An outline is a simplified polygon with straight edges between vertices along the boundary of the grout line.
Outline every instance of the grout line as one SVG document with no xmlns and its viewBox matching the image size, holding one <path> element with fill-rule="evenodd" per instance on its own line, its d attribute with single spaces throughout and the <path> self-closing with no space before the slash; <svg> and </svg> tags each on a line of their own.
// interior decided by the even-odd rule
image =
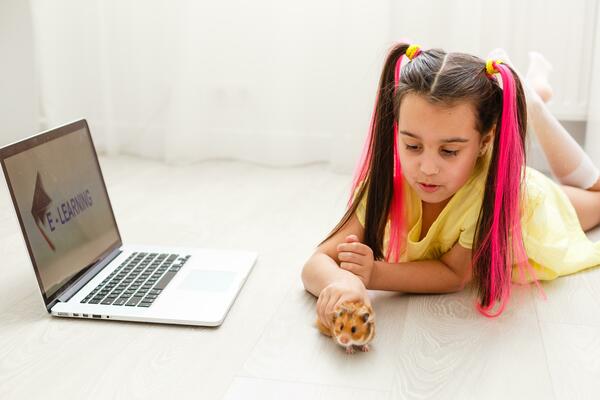
<svg viewBox="0 0 600 400">
<path fill-rule="evenodd" d="M 376 392 L 384 394 L 389 394 L 392 392 L 390 390 L 386 390 L 372 389 L 363 387 L 359 387 L 350 385 L 340 385 L 326 384 L 314 382 L 297 380 L 281 379 L 275 378 L 271 378 L 253 377 L 235 374 L 233 378 L 240 378 L 256 380 L 262 380 L 276 382 L 293 383 L 307 385 L 312 385 L 316 386 L 325 387 L 349 389 Z"/>
<path fill-rule="evenodd" d="M 600 325 L 595 325 L 580 323 L 573 323 L 556 321 L 542 320 L 540 320 L 541 323 L 559 325 L 577 327 L 582 327 L 600 329 Z"/>
<path fill-rule="evenodd" d="M 248 360 L 252 355 L 256 347 L 260 341 L 268 327 L 270 327 L 272 321 L 273 321 L 279 310 L 285 303 L 285 301 L 281 301 L 279 305 L 275 309 L 270 317 L 264 325 L 263 328 L 258 335 L 255 343 L 251 347 L 246 358 L 242 361 L 240 366 L 237 371 L 238 372 L 241 370 Z M 284 299 L 290 293 L 295 282 L 292 281 L 288 287 L 283 295 Z M 237 377 L 237 373 L 233 375 Z"/>
<path fill-rule="evenodd" d="M 541 338 L 542 344 L 544 351 L 544 357 L 548 376 L 552 384 L 552 392 L 555 400 L 557 398 L 557 392 L 556 388 L 555 383 L 550 370 L 548 356 L 548 352 L 545 340 L 543 331 L 541 326 L 542 320 L 541 322 L 538 312 L 537 304 L 535 298 L 532 297 L 534 309 L 536 317 L 536 321 L 538 326 L 538 330 Z"/>
</svg>

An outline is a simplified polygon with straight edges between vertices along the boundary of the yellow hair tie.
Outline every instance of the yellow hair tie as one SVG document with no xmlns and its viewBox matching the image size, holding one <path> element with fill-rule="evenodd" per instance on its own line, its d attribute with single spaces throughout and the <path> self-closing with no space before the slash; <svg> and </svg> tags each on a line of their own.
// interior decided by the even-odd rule
<svg viewBox="0 0 600 400">
<path fill-rule="evenodd" d="M 421 52 L 420 47 L 419 45 L 410 45 L 406 51 L 405 53 L 407 57 L 411 60 L 415 57 Z"/>
<path fill-rule="evenodd" d="M 496 60 L 490 59 L 486 61 L 486 70 L 487 74 L 491 76 L 492 75 L 496 73 L 500 73 L 498 69 L 494 67 L 494 63 L 498 64 L 502 64 L 503 62 L 500 60 Z"/>
</svg>

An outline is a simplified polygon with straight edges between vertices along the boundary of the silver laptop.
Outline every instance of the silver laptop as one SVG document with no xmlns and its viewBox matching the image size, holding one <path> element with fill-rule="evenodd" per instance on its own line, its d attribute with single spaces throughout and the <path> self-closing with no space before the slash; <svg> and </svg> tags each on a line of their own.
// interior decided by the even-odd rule
<svg viewBox="0 0 600 400">
<path fill-rule="evenodd" d="M 0 160 L 46 309 L 54 316 L 67 317 L 192 325 L 217 326 L 221 324 L 255 263 L 257 256 L 255 252 L 131 245 L 123 245 L 86 120 L 80 120 L 39 134 L 0 149 Z"/>
</svg>

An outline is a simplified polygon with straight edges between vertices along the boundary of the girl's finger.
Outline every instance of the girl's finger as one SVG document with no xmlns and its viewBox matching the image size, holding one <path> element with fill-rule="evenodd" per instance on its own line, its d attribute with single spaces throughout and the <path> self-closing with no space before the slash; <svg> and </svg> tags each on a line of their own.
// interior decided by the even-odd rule
<svg viewBox="0 0 600 400">
<path fill-rule="evenodd" d="M 324 314 L 325 316 L 325 304 L 327 304 L 327 296 L 325 295 L 321 295 L 323 296 L 319 296 L 319 298 L 317 301 L 317 315 L 320 321 L 323 322 L 325 321 Z"/>
<path fill-rule="evenodd" d="M 352 252 L 361 255 L 368 255 L 369 247 L 359 242 L 354 242 L 352 243 L 343 243 L 339 244 L 336 248 L 338 252 L 338 253 L 343 251 L 346 252 Z"/>
<path fill-rule="evenodd" d="M 355 263 L 347 262 L 341 262 L 340 265 L 341 268 L 348 271 L 356 274 L 360 269 L 361 267 L 361 265 Z"/>
<path fill-rule="evenodd" d="M 318 298 L 317 303 L 317 313 L 318 317 L 321 322 L 325 322 L 324 314 L 325 314 L 324 310 L 327 303 L 330 297 L 326 294 L 328 293 L 324 293 Z"/>
<path fill-rule="evenodd" d="M 351 252 L 341 252 L 337 254 L 340 261 L 352 262 L 356 263 L 360 263 L 360 261 L 364 256 L 361 255 L 357 253 Z"/>
<path fill-rule="evenodd" d="M 363 299 L 359 296 L 354 294 L 345 294 L 344 296 L 340 296 L 340 297 L 334 307 L 337 309 L 343 302 L 351 302 L 361 300 Z"/>
<path fill-rule="evenodd" d="M 334 310 L 335 305 L 338 301 L 340 296 L 339 295 L 337 296 L 331 296 L 328 300 L 327 304 L 324 309 L 324 316 L 325 320 L 324 321 L 329 329 L 331 329 L 333 320 Z"/>
<path fill-rule="evenodd" d="M 358 237 L 356 235 L 352 234 L 353 235 L 349 235 L 345 238 L 346 242 L 350 243 L 352 242 L 356 242 L 358 241 Z"/>
</svg>

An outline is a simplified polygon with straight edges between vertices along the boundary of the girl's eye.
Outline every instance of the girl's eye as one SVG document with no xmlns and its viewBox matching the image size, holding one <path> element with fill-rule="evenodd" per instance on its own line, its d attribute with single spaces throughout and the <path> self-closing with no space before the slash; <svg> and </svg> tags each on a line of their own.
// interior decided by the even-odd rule
<svg viewBox="0 0 600 400">
<path fill-rule="evenodd" d="M 454 151 L 448 150 L 443 149 L 445 150 L 442 150 L 442 152 L 444 155 L 451 156 L 456 156 L 458 152 L 458 150 Z"/>
<path fill-rule="evenodd" d="M 458 150 L 453 151 L 444 149 L 441 150 L 443 151 L 441 151 L 444 156 L 456 156 L 458 152 Z M 406 144 L 405 147 L 407 150 L 412 151 L 417 151 L 419 150 L 419 146 L 415 145 L 410 145 Z"/>
</svg>

